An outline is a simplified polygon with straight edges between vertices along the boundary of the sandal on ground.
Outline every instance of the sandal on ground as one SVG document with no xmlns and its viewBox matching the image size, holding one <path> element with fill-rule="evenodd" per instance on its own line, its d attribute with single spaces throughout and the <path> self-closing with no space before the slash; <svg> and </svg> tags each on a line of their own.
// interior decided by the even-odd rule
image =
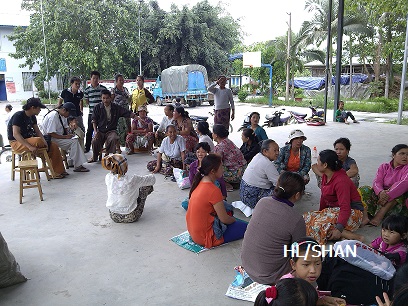
<svg viewBox="0 0 408 306">
<path fill-rule="evenodd" d="M 61 179 L 65 178 L 65 176 L 61 174 L 57 175 L 54 175 L 53 179 Z"/>
<path fill-rule="evenodd" d="M 88 163 L 93 163 L 97 161 L 92 158 L 91 157 L 88 161 Z"/>
<path fill-rule="evenodd" d="M 89 172 L 90 170 L 82 166 L 80 166 L 72 171 L 76 172 Z"/>
<path fill-rule="evenodd" d="M 69 174 L 69 173 L 65 171 L 66 172 L 61 173 L 61 175 L 66 176 L 70 175 Z"/>
</svg>

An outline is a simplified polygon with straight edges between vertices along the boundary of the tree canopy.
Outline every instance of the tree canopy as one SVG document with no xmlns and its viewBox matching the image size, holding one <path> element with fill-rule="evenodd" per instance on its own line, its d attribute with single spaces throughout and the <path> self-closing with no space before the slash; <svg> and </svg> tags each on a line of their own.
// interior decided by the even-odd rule
<svg viewBox="0 0 408 306">
<path fill-rule="evenodd" d="M 211 78 L 226 71 L 229 65 L 228 60 L 229 51 L 240 41 L 241 37 L 239 24 L 220 5 L 212 6 L 205 0 L 192 7 L 184 6 L 180 9 L 173 4 L 170 12 L 163 11 L 156 1 L 144 2 L 129 0 L 106 0 L 102 1 L 90 0 L 43 0 L 43 13 L 41 14 L 40 0 L 23 0 L 22 7 L 31 12 L 29 27 L 18 27 L 9 38 L 14 43 L 16 51 L 12 56 L 19 59 L 24 58 L 30 68 L 37 62 L 40 66 L 40 79 L 44 80 L 46 73 L 42 24 L 43 14 L 49 72 L 50 77 L 57 73 L 80 76 L 86 78 L 91 70 L 99 70 L 104 78 L 112 78 L 116 72 L 131 78 L 139 74 L 139 50 L 142 56 L 142 73 L 148 77 L 155 77 L 164 69 L 170 66 L 196 63 L 205 66 Z M 140 46 L 138 36 L 139 28 L 138 24 L 139 10 L 141 23 L 141 41 Z"/>
</svg>

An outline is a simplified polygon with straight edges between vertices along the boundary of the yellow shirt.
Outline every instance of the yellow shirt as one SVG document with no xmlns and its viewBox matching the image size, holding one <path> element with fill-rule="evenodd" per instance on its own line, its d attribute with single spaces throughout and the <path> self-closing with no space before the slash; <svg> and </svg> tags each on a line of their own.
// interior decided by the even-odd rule
<svg viewBox="0 0 408 306">
<path fill-rule="evenodd" d="M 137 111 L 139 106 L 146 105 L 147 103 L 147 99 L 145 94 L 145 90 L 144 88 L 140 89 L 136 88 L 132 93 L 132 103 L 131 108 L 133 112 L 135 112 Z"/>
</svg>

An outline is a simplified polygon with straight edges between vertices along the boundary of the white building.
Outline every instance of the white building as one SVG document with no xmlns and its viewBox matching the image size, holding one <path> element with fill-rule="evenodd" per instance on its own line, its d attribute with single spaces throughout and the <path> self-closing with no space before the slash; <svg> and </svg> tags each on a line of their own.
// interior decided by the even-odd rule
<svg viewBox="0 0 408 306">
<path fill-rule="evenodd" d="M 27 26 L 25 19 L 19 14 L 2 15 L 0 21 L 0 101 L 14 101 L 25 100 L 37 94 L 37 92 L 33 81 L 39 70 L 38 64 L 35 64 L 31 70 L 28 66 L 21 68 L 19 66 L 25 63 L 25 59 L 15 59 L 10 56 L 10 54 L 15 52 L 15 47 L 13 46 L 13 42 L 9 41 L 7 36 L 11 34 L 17 26 Z M 53 77 L 50 82 L 50 87 L 52 91 L 60 91 L 62 84 L 56 84 L 60 83 Z"/>
<path fill-rule="evenodd" d="M 231 75 L 230 78 L 230 83 L 229 81 L 230 87 L 239 87 L 246 84 L 249 84 L 251 81 L 252 80 L 251 77 L 243 75 L 242 76 L 238 75 Z"/>
</svg>

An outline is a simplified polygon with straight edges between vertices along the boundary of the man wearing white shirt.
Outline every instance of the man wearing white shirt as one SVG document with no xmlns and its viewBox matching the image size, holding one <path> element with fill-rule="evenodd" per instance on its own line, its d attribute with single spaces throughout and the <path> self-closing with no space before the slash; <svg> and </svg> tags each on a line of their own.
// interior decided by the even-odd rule
<svg viewBox="0 0 408 306">
<path fill-rule="evenodd" d="M 54 142 L 62 149 L 69 152 L 70 159 L 72 159 L 74 164 L 74 172 L 89 172 L 89 169 L 82 166 L 87 160 L 85 155 L 78 140 L 78 138 L 74 137 L 75 135 L 67 133 L 68 124 L 67 121 L 67 117 L 72 116 L 76 116 L 76 109 L 75 105 L 71 102 L 66 102 L 61 106 L 57 109 L 48 113 L 44 118 L 42 126 L 43 133 L 51 136 L 51 140 Z"/>
</svg>

